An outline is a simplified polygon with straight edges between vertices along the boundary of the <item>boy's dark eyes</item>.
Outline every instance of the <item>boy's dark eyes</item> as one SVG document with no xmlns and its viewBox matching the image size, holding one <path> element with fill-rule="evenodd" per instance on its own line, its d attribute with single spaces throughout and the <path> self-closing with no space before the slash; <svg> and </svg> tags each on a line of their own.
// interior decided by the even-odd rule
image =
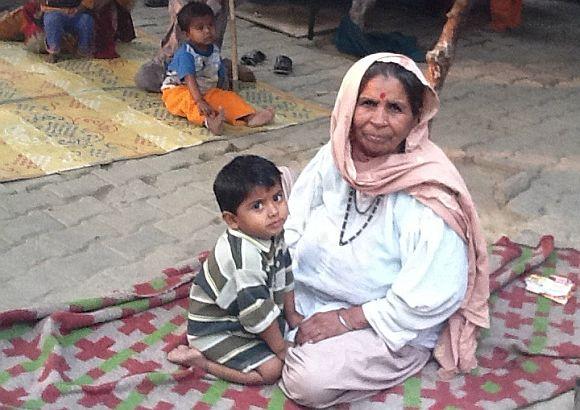
<svg viewBox="0 0 580 410">
<path fill-rule="evenodd" d="M 274 195 L 273 200 L 276 202 L 283 200 L 284 197 L 282 192 L 279 192 Z"/>
<path fill-rule="evenodd" d="M 261 201 L 257 201 L 253 203 L 251 207 L 253 208 L 251 209 L 255 209 L 258 210 L 262 208 L 262 203 Z"/>
</svg>

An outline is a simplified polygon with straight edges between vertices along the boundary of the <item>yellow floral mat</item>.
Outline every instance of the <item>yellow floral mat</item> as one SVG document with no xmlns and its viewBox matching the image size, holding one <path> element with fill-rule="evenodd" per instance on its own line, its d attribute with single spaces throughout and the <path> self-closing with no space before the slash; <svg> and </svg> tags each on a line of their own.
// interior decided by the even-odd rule
<svg viewBox="0 0 580 410">
<path fill-rule="evenodd" d="M 27 52 L 21 43 L 0 42 L 0 181 L 30 178 L 118 160 L 166 153 L 184 147 L 194 146 L 212 140 L 235 137 L 307 122 L 328 115 L 328 109 L 306 102 L 263 83 L 242 83 L 239 93 L 255 107 L 276 107 L 276 120 L 267 127 L 255 128 L 227 126 L 223 137 L 214 137 L 205 128 L 193 126 L 184 119 L 171 115 L 165 110 L 159 94 L 141 91 L 134 86 L 133 77 L 139 66 L 153 55 L 155 47 L 148 39 L 136 39 L 131 43 L 117 45 L 121 58 L 110 60 L 64 60 L 55 64 L 45 63 L 43 56 Z"/>
</svg>

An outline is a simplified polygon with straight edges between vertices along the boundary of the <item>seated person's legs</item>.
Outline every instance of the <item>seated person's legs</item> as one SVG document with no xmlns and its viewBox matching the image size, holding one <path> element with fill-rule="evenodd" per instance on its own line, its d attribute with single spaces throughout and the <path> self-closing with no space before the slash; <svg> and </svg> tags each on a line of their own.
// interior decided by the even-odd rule
<svg viewBox="0 0 580 410">
<path fill-rule="evenodd" d="M 311 344 L 307 343 L 288 350 L 280 386 L 286 395 L 301 405 L 318 408 L 361 399 L 400 383 L 421 370 L 431 356 L 431 352 L 424 347 L 405 346 L 396 352 L 391 351 L 380 337 L 371 329 L 364 329 L 343 334 Z"/>
<path fill-rule="evenodd" d="M 213 105 L 208 100 L 208 104 L 215 109 L 215 116 L 207 117 L 201 115 L 195 102 L 192 97 L 190 92 L 186 86 L 181 86 L 163 90 L 162 97 L 164 103 L 166 107 L 171 114 L 187 118 L 191 122 L 197 125 L 204 125 L 214 134 L 219 136 L 222 132 L 225 119 L 224 114 L 224 110 L 220 108 L 220 105 Z"/>
<path fill-rule="evenodd" d="M 211 107 L 217 110 L 221 107 L 224 110 L 226 122 L 233 125 L 246 125 L 252 127 L 262 126 L 270 123 L 273 121 L 275 113 L 273 108 L 269 108 L 261 110 L 256 110 L 241 97 L 236 93 L 231 91 L 214 88 L 209 90 L 204 96 L 205 99 Z"/>
<path fill-rule="evenodd" d="M 60 53 L 61 49 L 62 38 L 65 31 L 66 22 L 68 17 L 62 13 L 55 11 L 45 12 L 43 20 L 47 49 L 48 53 L 53 56 L 57 56 Z"/>
<path fill-rule="evenodd" d="M 180 365 L 200 368 L 217 377 L 235 383 L 247 385 L 255 385 L 274 384 L 281 376 L 283 364 L 277 357 L 273 357 L 255 369 L 245 373 L 241 371 L 227 367 L 221 364 L 208 360 L 197 348 L 180 345 L 168 354 L 168 360 Z"/>
<path fill-rule="evenodd" d="M 90 14 L 86 13 L 80 13 L 75 15 L 72 21 L 72 25 L 75 32 L 78 37 L 78 53 L 83 56 L 90 56 L 92 53 L 94 30 L 94 19 Z"/>
</svg>

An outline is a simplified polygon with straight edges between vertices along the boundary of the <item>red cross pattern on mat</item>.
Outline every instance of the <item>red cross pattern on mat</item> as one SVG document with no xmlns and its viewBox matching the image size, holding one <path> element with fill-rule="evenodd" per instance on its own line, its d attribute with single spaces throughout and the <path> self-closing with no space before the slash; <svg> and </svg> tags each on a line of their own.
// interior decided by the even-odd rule
<svg viewBox="0 0 580 410">
<path fill-rule="evenodd" d="M 125 324 L 117 329 L 128 336 L 133 332 L 138 329 L 145 334 L 152 334 L 157 328 L 149 322 L 157 317 L 150 312 L 142 312 L 144 313 L 134 315 L 120 319 Z"/>
<path fill-rule="evenodd" d="M 10 341 L 13 347 L 1 350 L 8 356 L 24 356 L 31 360 L 37 360 L 41 353 L 41 349 L 38 348 L 38 343 L 40 339 L 40 334 L 36 337 L 29 342 L 28 342 L 22 338 L 16 338 Z"/>
<path fill-rule="evenodd" d="M 107 359 L 113 356 L 116 352 L 109 349 L 115 342 L 114 340 L 106 336 L 105 336 L 94 342 L 87 339 L 82 339 L 76 342 L 75 346 L 82 350 L 74 355 L 81 360 L 86 361 L 95 357 L 102 359 Z"/>
</svg>

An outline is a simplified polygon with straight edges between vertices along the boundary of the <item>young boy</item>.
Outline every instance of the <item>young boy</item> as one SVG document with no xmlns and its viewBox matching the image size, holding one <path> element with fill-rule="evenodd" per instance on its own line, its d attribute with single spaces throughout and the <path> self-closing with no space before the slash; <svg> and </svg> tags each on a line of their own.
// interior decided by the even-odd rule
<svg viewBox="0 0 580 410">
<path fill-rule="evenodd" d="M 63 34 L 69 32 L 76 34 L 78 38 L 78 54 L 82 57 L 87 57 L 91 56 L 92 52 L 94 29 L 94 19 L 90 13 L 93 6 L 93 0 L 40 0 L 43 14 L 43 21 L 46 43 L 48 54 L 47 61 L 52 63 L 57 62 L 60 54 Z"/>
<path fill-rule="evenodd" d="M 217 377 L 240 384 L 273 384 L 280 376 L 288 345 L 283 338 L 284 326 L 283 313 L 290 328 L 296 327 L 304 318 L 295 310 L 291 260 L 283 238 L 283 225 L 288 215 L 288 208 L 282 187 L 280 170 L 272 163 L 261 157 L 250 155 L 236 157 L 218 173 L 213 188 L 222 216 L 228 227 L 225 233 L 220 236 L 212 252 L 195 278 L 190 293 L 187 335 L 189 347 L 181 345 L 168 354 L 168 360 L 182 365 L 199 367 Z"/>
<path fill-rule="evenodd" d="M 224 90 L 217 88 L 218 82 L 224 82 L 225 71 L 221 61 L 220 50 L 214 43 L 216 36 L 215 19 L 212 9 L 204 3 L 192 2 L 185 5 L 177 15 L 177 21 L 181 30 L 186 33 L 188 40 L 177 49 L 167 69 L 166 76 L 161 88 L 164 104 L 170 113 L 187 118 L 190 122 L 207 127 L 214 135 L 222 134 L 224 121 L 234 125 L 261 126 L 270 123 L 274 117 L 274 109 L 256 111 L 235 92 Z"/>
</svg>

